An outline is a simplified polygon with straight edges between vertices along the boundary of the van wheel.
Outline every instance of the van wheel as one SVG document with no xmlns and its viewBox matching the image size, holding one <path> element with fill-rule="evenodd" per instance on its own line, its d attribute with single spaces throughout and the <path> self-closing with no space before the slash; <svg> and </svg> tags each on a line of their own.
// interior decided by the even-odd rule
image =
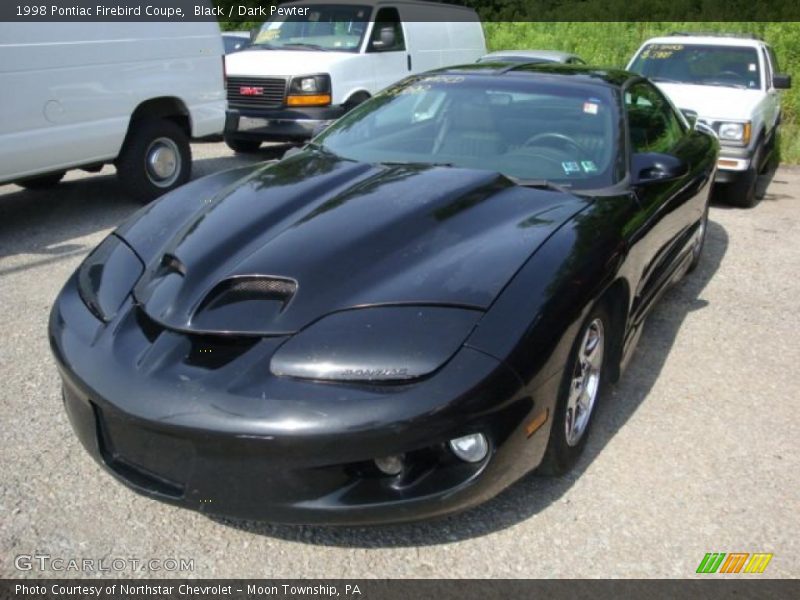
<svg viewBox="0 0 800 600">
<path fill-rule="evenodd" d="M 174 122 L 164 119 L 139 121 L 132 123 L 128 136 L 116 164 L 119 179 L 129 194 L 146 204 L 161 195 L 187 182 L 191 174 L 191 151 L 188 137 L 182 128 Z"/>
<path fill-rule="evenodd" d="M 255 140 L 226 137 L 224 139 L 226 145 L 236 153 L 248 154 L 257 152 L 261 145 L 261 141 Z"/>
<path fill-rule="evenodd" d="M 28 178 L 14 183 L 19 186 L 29 190 L 41 190 L 50 188 L 58 184 L 65 175 L 65 171 L 61 171 L 37 177 Z"/>
</svg>

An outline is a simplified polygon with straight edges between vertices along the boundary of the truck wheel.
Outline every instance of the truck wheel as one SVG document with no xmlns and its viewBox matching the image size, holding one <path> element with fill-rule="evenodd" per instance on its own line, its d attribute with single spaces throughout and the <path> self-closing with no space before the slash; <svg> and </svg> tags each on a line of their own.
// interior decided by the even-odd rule
<svg viewBox="0 0 800 600">
<path fill-rule="evenodd" d="M 707 234 L 709 210 L 709 205 L 707 201 L 703 216 L 702 218 L 701 218 L 696 239 L 692 249 L 692 261 L 687 270 L 687 274 L 693 272 L 698 267 L 701 260 L 703 250 Z"/>
<path fill-rule="evenodd" d="M 144 203 L 150 202 L 159 196 L 187 182 L 191 174 L 191 152 L 188 136 L 180 126 L 164 118 L 134 122 L 116 163 L 118 177 L 127 191 L 134 197 Z"/>
<path fill-rule="evenodd" d="M 729 204 L 742 208 L 753 208 L 764 195 L 757 190 L 758 179 L 760 172 L 759 166 L 763 155 L 763 148 L 760 144 L 753 156 L 750 167 L 739 180 L 729 186 L 727 190 L 727 200 Z"/>
<path fill-rule="evenodd" d="M 65 175 L 64 170 L 59 172 L 51 173 L 49 174 L 25 179 L 14 182 L 19 186 L 29 190 L 41 190 L 50 188 L 58 184 Z"/>
<path fill-rule="evenodd" d="M 257 152 L 261 145 L 261 141 L 255 140 L 226 137 L 223 139 L 230 149 L 237 153 L 248 154 Z"/>
</svg>

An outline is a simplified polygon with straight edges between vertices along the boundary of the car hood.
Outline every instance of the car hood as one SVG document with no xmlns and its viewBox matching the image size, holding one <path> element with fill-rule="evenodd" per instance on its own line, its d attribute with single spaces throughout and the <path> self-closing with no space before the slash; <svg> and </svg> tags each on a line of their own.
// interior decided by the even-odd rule
<svg viewBox="0 0 800 600">
<path fill-rule="evenodd" d="M 233 53 L 225 56 L 226 72 L 228 76 L 288 76 L 324 72 L 328 72 L 336 66 L 358 57 L 357 53 L 331 51 L 299 50 L 279 50 L 251 49 Z"/>
<path fill-rule="evenodd" d="M 763 92 L 759 90 L 741 89 L 730 87 L 665 83 L 657 82 L 657 86 L 667 95 L 675 106 L 680 109 L 689 109 L 697 112 L 699 117 L 705 119 L 713 121 L 726 120 L 749 120 L 759 102 L 763 96 Z"/>
<path fill-rule="evenodd" d="M 567 193 L 520 187 L 496 172 L 429 166 L 382 166 L 348 161 L 314 151 L 306 151 L 275 164 L 256 168 L 234 184 L 204 198 L 196 181 L 191 197 L 168 198 L 116 232 L 145 260 L 146 270 L 134 290 L 134 297 L 150 318 L 167 327 L 183 331 L 277 335 L 293 333 L 331 312 L 370 305 L 401 304 L 448 305 L 486 309 L 522 265 L 553 231 L 590 201 Z"/>
</svg>

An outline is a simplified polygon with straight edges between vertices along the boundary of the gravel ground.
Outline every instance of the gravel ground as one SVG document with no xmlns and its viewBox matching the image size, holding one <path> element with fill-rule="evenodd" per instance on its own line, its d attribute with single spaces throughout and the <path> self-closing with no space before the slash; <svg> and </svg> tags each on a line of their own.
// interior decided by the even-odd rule
<svg viewBox="0 0 800 600">
<path fill-rule="evenodd" d="M 14 556 L 39 552 L 62 558 L 194 558 L 194 570 L 180 575 L 200 577 L 691 577 L 705 552 L 773 552 L 765 577 L 800 577 L 800 426 L 796 417 L 800 388 L 795 370 L 800 362 L 797 265 L 800 234 L 800 170 L 780 169 L 771 182 L 766 199 L 752 211 L 712 206 L 705 258 L 699 270 L 667 294 L 650 318 L 629 370 L 598 412 L 586 453 L 575 472 L 563 478 L 528 477 L 490 502 L 470 512 L 434 522 L 378 528 L 317 528 L 222 522 L 143 498 L 118 484 L 88 457 L 71 431 L 61 405 L 59 383 L 46 338 L 47 313 L 63 282 L 92 247 L 138 205 L 122 195 L 110 167 L 97 176 L 73 172 L 54 191 L 33 193 L 14 186 L 0 186 L 0 325 L 4 334 L 0 352 L 0 461 L 0 577 L 73 575 L 77 573 L 17 571 Z M 194 144 L 196 176 L 257 159 L 234 157 L 223 144 Z M 125 569 L 119 576 L 168 575 Z"/>
</svg>

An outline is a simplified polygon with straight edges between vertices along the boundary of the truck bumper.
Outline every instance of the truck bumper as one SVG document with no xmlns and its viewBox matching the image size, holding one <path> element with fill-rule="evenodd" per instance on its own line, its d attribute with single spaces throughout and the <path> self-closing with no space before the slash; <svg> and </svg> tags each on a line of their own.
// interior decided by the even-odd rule
<svg viewBox="0 0 800 600">
<path fill-rule="evenodd" d="M 716 183 L 730 183 L 738 180 L 750 169 L 753 156 L 754 148 L 745 148 L 722 146 L 717 163 L 717 171 L 715 179 Z"/>
<path fill-rule="evenodd" d="M 343 106 L 329 106 L 325 107 L 312 107 L 301 109 L 241 110 L 229 109 L 226 115 L 225 136 L 229 138 L 270 141 L 302 141 L 311 138 L 314 131 L 320 126 L 336 120 L 346 112 Z"/>
</svg>

